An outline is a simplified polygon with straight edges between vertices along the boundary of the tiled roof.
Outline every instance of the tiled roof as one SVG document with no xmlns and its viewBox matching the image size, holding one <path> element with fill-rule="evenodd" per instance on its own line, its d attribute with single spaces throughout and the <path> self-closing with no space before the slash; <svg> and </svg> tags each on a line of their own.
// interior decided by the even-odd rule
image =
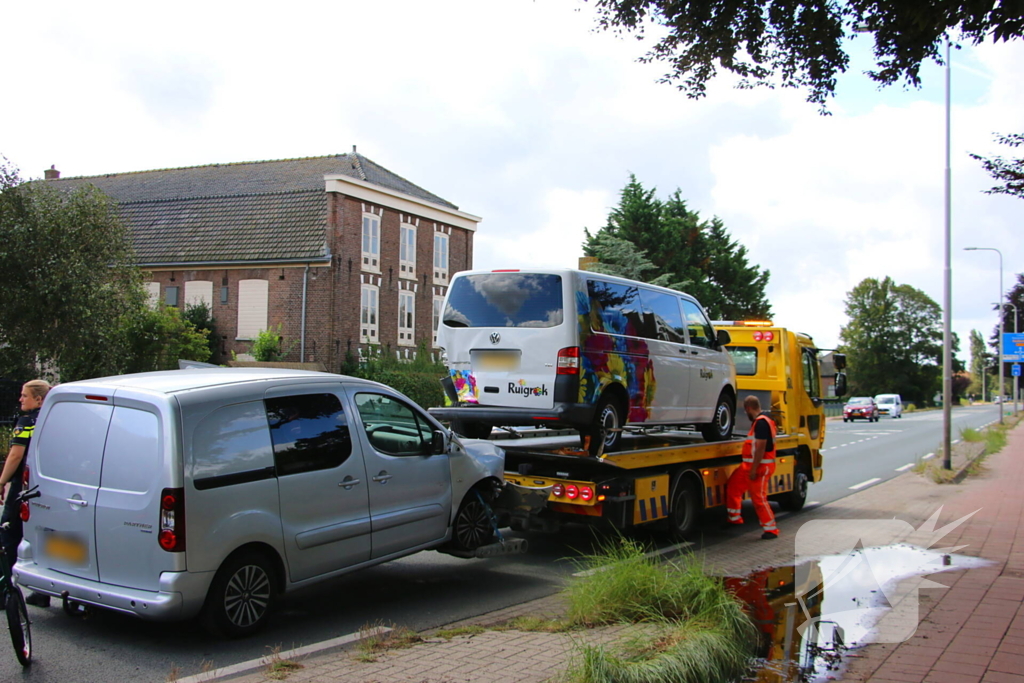
<svg viewBox="0 0 1024 683">
<path fill-rule="evenodd" d="M 458 207 L 412 183 L 356 152 L 346 154 L 292 159 L 234 163 L 79 177 L 71 177 L 48 181 L 59 186 L 72 187 L 87 183 L 94 185 L 119 202 L 256 194 L 325 189 L 323 176 L 328 174 L 345 175 L 452 209 Z"/>
<path fill-rule="evenodd" d="M 326 254 L 326 193 L 322 190 L 296 192 L 176 199 L 157 201 L 126 202 L 119 205 L 120 214 L 131 227 L 137 263 L 152 264 L 325 258 Z"/>
</svg>

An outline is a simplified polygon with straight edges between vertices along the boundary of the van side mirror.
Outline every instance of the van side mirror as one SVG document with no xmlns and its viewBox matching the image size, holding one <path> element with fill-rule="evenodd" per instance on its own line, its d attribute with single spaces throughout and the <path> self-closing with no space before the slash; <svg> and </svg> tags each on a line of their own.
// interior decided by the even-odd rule
<svg viewBox="0 0 1024 683">
<path fill-rule="evenodd" d="M 847 391 L 847 378 L 845 373 L 838 372 L 835 376 L 835 395 L 838 397 L 844 396 Z"/>
<path fill-rule="evenodd" d="M 731 342 L 731 337 L 728 331 L 723 329 L 717 329 L 716 342 L 717 347 L 722 348 Z"/>
<path fill-rule="evenodd" d="M 834 353 L 832 359 L 834 367 L 838 371 L 844 370 L 846 367 L 846 355 L 839 353 Z"/>
<path fill-rule="evenodd" d="M 449 448 L 449 438 L 445 431 L 441 430 L 434 430 L 432 434 L 431 447 L 431 455 L 439 455 L 447 452 Z"/>
</svg>

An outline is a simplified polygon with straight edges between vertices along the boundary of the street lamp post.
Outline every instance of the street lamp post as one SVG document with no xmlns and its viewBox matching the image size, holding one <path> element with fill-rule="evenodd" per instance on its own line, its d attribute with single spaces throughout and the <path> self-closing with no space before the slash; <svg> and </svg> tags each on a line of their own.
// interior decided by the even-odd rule
<svg viewBox="0 0 1024 683">
<path fill-rule="evenodd" d="M 951 171 L 950 167 L 951 129 L 951 99 L 950 41 L 947 35 L 946 42 L 945 87 L 945 139 L 944 202 L 945 206 L 944 233 L 944 261 L 943 344 L 943 467 L 947 470 L 952 470 L 951 455 L 952 362 L 952 335 L 951 310 L 952 306 L 951 283 Z"/>
<path fill-rule="evenodd" d="M 1002 352 L 1003 336 L 1004 332 L 1003 309 L 999 305 L 999 328 L 997 346 L 997 372 L 999 379 L 999 401 L 998 405 L 999 413 L 999 421 L 1002 425 L 1004 421 L 1003 417 L 1004 409 L 1002 403 L 1002 398 L 1004 395 L 1004 386 Z M 971 251 L 980 250 L 995 251 L 999 256 L 999 292 L 998 301 L 1002 303 L 1003 295 L 1003 258 L 1000 250 L 996 248 L 980 247 L 965 247 L 965 250 Z"/>
</svg>

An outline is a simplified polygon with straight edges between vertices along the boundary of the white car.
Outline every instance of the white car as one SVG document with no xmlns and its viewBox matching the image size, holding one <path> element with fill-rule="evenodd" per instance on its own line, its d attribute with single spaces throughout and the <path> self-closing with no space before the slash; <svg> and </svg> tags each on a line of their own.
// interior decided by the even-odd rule
<svg viewBox="0 0 1024 683">
<path fill-rule="evenodd" d="M 880 394 L 874 397 L 878 407 L 880 416 L 888 415 L 894 418 L 902 418 L 902 403 L 900 395 L 896 394 Z"/>
</svg>

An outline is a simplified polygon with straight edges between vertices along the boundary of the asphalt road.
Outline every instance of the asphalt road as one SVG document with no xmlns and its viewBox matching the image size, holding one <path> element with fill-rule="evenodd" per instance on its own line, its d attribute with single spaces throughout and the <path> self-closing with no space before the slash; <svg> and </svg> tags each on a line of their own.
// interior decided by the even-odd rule
<svg viewBox="0 0 1024 683">
<path fill-rule="evenodd" d="M 241 641 L 212 641 L 196 623 L 158 624 L 97 610 L 85 618 L 66 617 L 58 605 L 45 610 L 32 607 L 35 661 L 26 672 L 17 664 L 12 651 L 0 646 L 0 681 L 165 681 L 174 672 L 183 677 L 204 670 L 258 658 L 277 646 L 287 649 L 345 635 L 376 624 L 397 624 L 420 631 L 554 593 L 578 567 L 575 559 L 595 549 L 590 534 L 580 528 L 553 536 L 529 535 L 530 551 L 527 555 L 481 560 L 461 560 L 431 551 L 359 572 L 288 598 L 271 626 L 257 637 Z M 900 474 L 902 469 L 937 449 L 941 441 L 942 413 L 937 411 L 907 414 L 901 419 L 883 418 L 879 423 L 828 421 L 824 480 L 810 488 L 809 499 L 816 504 L 826 504 Z M 962 427 L 977 427 L 997 419 L 996 406 L 975 406 L 954 410 L 954 440 Z M 700 545 L 706 549 L 728 541 L 728 537 L 708 529 Z M 753 511 L 746 514 L 753 530 Z"/>
</svg>

